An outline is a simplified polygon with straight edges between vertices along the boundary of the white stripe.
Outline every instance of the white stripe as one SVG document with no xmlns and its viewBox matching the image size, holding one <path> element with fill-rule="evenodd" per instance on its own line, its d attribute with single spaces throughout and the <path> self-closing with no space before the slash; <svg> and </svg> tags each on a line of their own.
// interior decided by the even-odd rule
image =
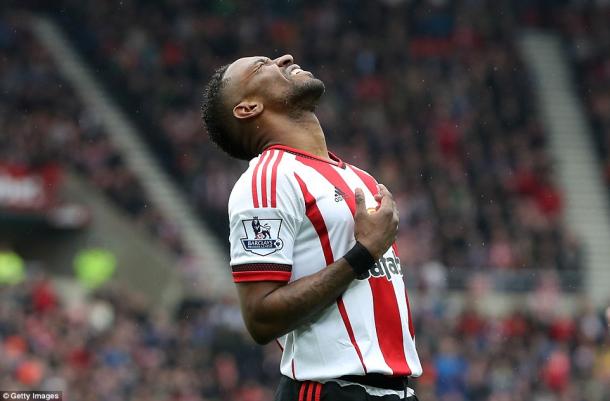
<svg viewBox="0 0 610 401">
<path fill-rule="evenodd" d="M 404 289 L 404 284 L 402 280 L 402 276 L 394 276 L 392 280 L 393 287 L 397 302 L 400 316 L 403 339 L 403 351 L 407 363 L 410 369 L 413 370 L 410 359 L 408 355 L 411 340 L 409 326 L 408 311 Z"/>
</svg>

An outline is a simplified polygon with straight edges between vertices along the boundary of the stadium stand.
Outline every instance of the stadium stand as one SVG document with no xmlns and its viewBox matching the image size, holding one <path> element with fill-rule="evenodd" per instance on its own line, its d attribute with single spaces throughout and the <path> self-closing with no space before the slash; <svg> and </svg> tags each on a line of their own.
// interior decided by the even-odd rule
<svg viewBox="0 0 610 401">
<path fill-rule="evenodd" d="M 78 172 L 102 191 L 117 205 L 134 218 L 134 222 L 146 228 L 163 244 L 178 255 L 182 253 L 181 239 L 177 231 L 146 198 L 139 183 L 132 172 L 127 168 L 120 154 L 100 127 L 94 112 L 85 108 L 58 72 L 45 49 L 33 38 L 23 14 L 5 14 L 0 19 L 0 87 L 0 164 L 5 170 L 19 174 L 30 171 L 43 170 L 43 175 L 55 177 L 52 185 L 55 185 L 62 168 L 69 168 Z"/>
<path fill-rule="evenodd" d="M 279 349 L 274 343 L 265 347 L 253 346 L 243 329 L 238 305 L 230 302 L 218 303 L 185 302 L 175 315 L 146 309 L 133 289 L 107 288 L 76 303 L 65 303 L 53 282 L 40 273 L 33 272 L 21 285 L 0 286 L 0 388 L 64 390 L 69 400 L 267 401 L 271 399 L 278 378 Z M 558 291 L 541 288 L 541 293 L 532 295 L 530 306 L 499 317 L 488 317 L 477 312 L 474 303 L 461 310 L 443 299 L 443 294 L 419 298 L 414 313 L 418 349 L 424 363 L 425 375 L 412 383 L 422 400 L 515 400 L 603 400 L 610 392 L 610 334 L 601 313 L 585 303 L 573 317 L 557 314 L 553 298 L 562 296 Z"/>
<path fill-rule="evenodd" d="M 512 40 L 517 21 L 506 2 L 481 2 L 474 6 L 468 2 L 367 2 L 358 8 L 345 1 L 295 3 L 269 2 L 259 7 L 250 3 L 200 2 L 159 2 L 152 4 L 126 0 L 118 9 L 104 3 L 64 0 L 59 20 L 95 68 L 123 101 L 127 111 L 148 128 L 149 139 L 169 168 L 181 182 L 210 224 L 226 239 L 226 202 L 231 186 L 244 167 L 213 150 L 200 127 L 199 96 L 206 78 L 214 68 L 247 53 L 279 55 L 288 50 L 308 69 L 319 75 L 330 89 L 318 111 L 332 148 L 341 157 L 369 169 L 392 189 L 400 204 L 402 216 L 399 243 L 401 258 L 417 275 L 430 263 L 449 271 L 450 285 L 465 285 L 464 275 L 480 269 L 526 278 L 501 285 L 511 289 L 532 289 L 532 270 L 580 271 L 581 246 L 562 220 L 562 193 L 554 181 L 552 162 L 546 150 L 544 130 L 538 120 L 527 73 Z M 223 23 L 225 16 L 235 16 L 235 24 Z"/>
</svg>

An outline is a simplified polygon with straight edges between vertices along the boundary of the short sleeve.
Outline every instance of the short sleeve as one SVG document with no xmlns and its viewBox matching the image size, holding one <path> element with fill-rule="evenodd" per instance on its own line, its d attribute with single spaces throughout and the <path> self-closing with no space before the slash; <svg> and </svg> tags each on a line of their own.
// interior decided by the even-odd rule
<svg viewBox="0 0 610 401">
<path fill-rule="evenodd" d="M 273 195 L 267 190 L 267 195 L 274 197 L 273 207 L 270 200 L 263 206 L 261 201 L 257 202 L 253 200 L 253 186 L 257 184 L 252 182 L 252 175 L 244 174 L 233 189 L 229 203 L 230 241 L 231 267 L 234 282 L 271 281 L 286 282 L 290 280 L 292 270 L 294 242 L 302 221 L 302 212 L 299 207 L 299 199 L 294 199 L 298 195 L 293 189 L 289 178 L 285 175 L 277 175 Z"/>
</svg>

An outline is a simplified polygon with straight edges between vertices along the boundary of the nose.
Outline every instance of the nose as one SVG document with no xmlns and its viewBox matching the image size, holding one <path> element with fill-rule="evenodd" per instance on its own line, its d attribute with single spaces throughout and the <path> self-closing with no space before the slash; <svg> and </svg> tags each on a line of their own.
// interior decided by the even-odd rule
<svg viewBox="0 0 610 401">
<path fill-rule="evenodd" d="M 293 56 L 289 54 L 286 54 L 274 60 L 275 63 L 280 67 L 285 67 L 290 65 L 293 64 L 294 60 Z"/>
</svg>

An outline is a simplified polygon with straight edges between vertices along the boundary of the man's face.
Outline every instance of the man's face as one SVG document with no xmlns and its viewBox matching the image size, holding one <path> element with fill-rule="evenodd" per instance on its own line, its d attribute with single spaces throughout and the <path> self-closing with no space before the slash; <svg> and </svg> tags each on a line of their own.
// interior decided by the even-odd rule
<svg viewBox="0 0 610 401">
<path fill-rule="evenodd" d="M 232 108 L 241 102 L 247 100 L 261 102 L 264 108 L 284 112 L 313 111 L 324 91 L 324 84 L 311 73 L 301 69 L 299 65 L 295 64 L 292 56 L 285 55 L 273 60 L 266 57 L 249 57 L 238 59 L 230 65 L 225 73 L 224 78 L 229 79 L 228 92 Z"/>
</svg>

